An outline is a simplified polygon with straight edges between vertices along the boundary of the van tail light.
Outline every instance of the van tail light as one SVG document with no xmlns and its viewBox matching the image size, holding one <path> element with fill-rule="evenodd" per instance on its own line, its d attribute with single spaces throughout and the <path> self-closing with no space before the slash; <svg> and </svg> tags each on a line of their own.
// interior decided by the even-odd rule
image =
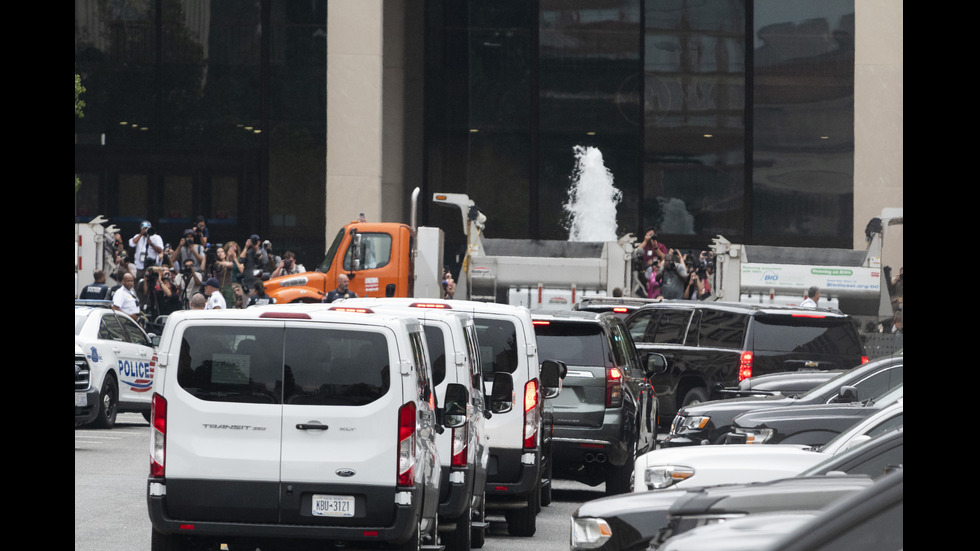
<svg viewBox="0 0 980 551">
<path fill-rule="evenodd" d="M 414 485 L 414 468 L 416 461 L 416 407 L 414 403 L 406 403 L 399 409 L 398 418 L 398 452 L 397 485 L 403 487 L 409 487 Z"/>
<path fill-rule="evenodd" d="M 861 363 L 862 365 L 868 363 L 869 361 L 869 357 L 867 356 L 862 356 L 861 359 Z"/>
<path fill-rule="evenodd" d="M 753 353 L 750 351 L 743 351 L 741 354 L 738 374 L 739 376 L 739 382 L 752 377 L 753 371 Z"/>
<path fill-rule="evenodd" d="M 606 367 L 606 394 L 605 407 L 619 407 L 623 404 L 622 383 L 623 376 L 621 370 L 617 367 Z"/>
<path fill-rule="evenodd" d="M 468 435 L 467 426 L 465 425 L 453 429 L 452 436 L 452 452 L 451 467 L 465 467 L 467 463 Z"/>
<path fill-rule="evenodd" d="M 150 477 L 157 478 L 163 478 L 165 474 L 166 436 L 167 403 L 165 398 L 160 395 L 155 393 L 152 397 L 151 402 L 151 454 Z"/>
<path fill-rule="evenodd" d="M 523 449 L 535 449 L 537 446 L 537 436 L 538 428 L 540 424 L 541 414 L 539 406 L 538 380 L 532 379 L 525 385 L 524 402 L 524 416 Z"/>
</svg>

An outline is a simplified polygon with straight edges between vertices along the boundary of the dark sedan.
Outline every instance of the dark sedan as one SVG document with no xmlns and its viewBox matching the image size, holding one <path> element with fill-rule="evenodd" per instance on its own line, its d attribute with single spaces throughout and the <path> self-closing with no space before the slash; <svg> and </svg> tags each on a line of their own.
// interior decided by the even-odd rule
<svg viewBox="0 0 980 551">
<path fill-rule="evenodd" d="M 741 414 L 734 418 L 732 430 L 727 436 L 726 443 L 733 444 L 800 444 L 810 446 L 818 446 L 824 444 L 848 428 L 885 407 L 902 399 L 904 386 L 900 385 L 879 397 L 859 402 L 765 409 L 752 411 Z"/>
<path fill-rule="evenodd" d="M 638 551 L 647 549 L 650 542 L 662 537 L 661 532 L 669 529 L 669 516 L 673 507 L 689 496 L 705 495 L 709 492 L 725 491 L 709 488 L 698 488 L 689 490 L 669 490 L 635 493 L 598 499 L 586 503 L 573 513 L 571 525 L 571 551 L 597 550 L 602 551 Z M 904 459 L 904 432 L 901 427 L 888 430 L 891 420 L 881 426 L 883 431 L 871 439 L 848 450 L 832 456 L 800 474 L 797 478 L 821 477 L 834 472 L 878 478 L 886 472 L 902 466 Z M 728 485 L 713 487 L 731 490 L 757 485 Z"/>
<path fill-rule="evenodd" d="M 807 406 L 855 401 L 861 396 L 877 398 L 903 381 L 903 356 L 881 359 L 853 368 L 799 396 L 784 396 L 780 395 L 731 399 L 706 402 L 682 408 L 674 418 L 669 434 L 662 443 L 662 447 L 669 447 L 724 443 L 731 429 L 734 418 L 740 414 L 751 411 L 770 408 Z"/>
</svg>

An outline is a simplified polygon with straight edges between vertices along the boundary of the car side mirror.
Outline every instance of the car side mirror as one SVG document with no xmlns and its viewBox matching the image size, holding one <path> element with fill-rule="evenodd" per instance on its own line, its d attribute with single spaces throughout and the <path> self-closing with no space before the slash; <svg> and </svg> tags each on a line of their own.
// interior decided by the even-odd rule
<svg viewBox="0 0 980 551">
<path fill-rule="evenodd" d="M 505 413 L 513 409 L 514 391 L 514 385 L 512 376 L 508 373 L 498 373 L 494 373 L 490 401 L 491 407 L 490 409 L 492 413 Z"/>
<path fill-rule="evenodd" d="M 447 385 L 444 402 L 444 406 L 441 411 L 442 415 L 441 424 L 448 428 L 457 428 L 463 426 L 467 420 L 467 407 L 469 400 L 468 392 L 463 385 L 456 383 L 451 383 Z"/>
<path fill-rule="evenodd" d="M 542 362 L 540 369 L 540 379 L 544 397 L 545 399 L 554 398 L 559 395 L 561 388 L 561 383 L 567 373 L 567 366 L 564 362 L 553 360 L 546 360 Z"/>
<path fill-rule="evenodd" d="M 851 386 L 842 386 L 839 392 L 837 397 L 833 402 L 840 403 L 848 403 L 855 402 L 859 401 L 858 395 L 858 391 L 855 387 Z"/>
<path fill-rule="evenodd" d="M 649 378 L 666 372 L 668 367 L 668 363 L 666 358 L 663 354 L 651 352 L 646 356 L 646 376 Z"/>
</svg>

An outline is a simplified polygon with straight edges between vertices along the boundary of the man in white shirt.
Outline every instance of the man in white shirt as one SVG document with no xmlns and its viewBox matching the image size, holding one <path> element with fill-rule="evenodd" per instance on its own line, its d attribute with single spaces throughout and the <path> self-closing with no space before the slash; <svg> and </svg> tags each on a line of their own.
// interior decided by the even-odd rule
<svg viewBox="0 0 980 551">
<path fill-rule="evenodd" d="M 113 294 L 113 309 L 122 312 L 136 320 L 139 318 L 139 310 L 138 299 L 134 290 L 135 278 L 132 273 L 125 273 L 122 280 L 122 286 Z"/>
<path fill-rule="evenodd" d="M 227 308 L 225 300 L 220 291 L 220 282 L 215 278 L 209 278 L 204 285 L 204 294 L 208 299 L 205 308 L 206 310 L 217 309 L 225 309 Z"/>
<path fill-rule="evenodd" d="M 808 289 L 807 295 L 803 302 L 801 303 L 801 307 L 806 308 L 816 308 L 820 297 L 819 288 L 815 286 L 813 286 Z"/>
<path fill-rule="evenodd" d="M 141 279 L 147 267 L 159 265 L 164 247 L 163 239 L 155 233 L 151 233 L 151 222 L 145 221 L 140 224 L 140 232 L 134 236 L 129 241 L 129 246 L 134 249 L 134 261 L 137 271 L 137 277 Z"/>
</svg>

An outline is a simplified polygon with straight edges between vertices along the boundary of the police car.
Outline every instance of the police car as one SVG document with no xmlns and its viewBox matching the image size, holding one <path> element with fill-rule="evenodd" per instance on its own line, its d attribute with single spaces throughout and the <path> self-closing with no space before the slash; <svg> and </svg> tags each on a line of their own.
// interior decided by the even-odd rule
<svg viewBox="0 0 980 551">
<path fill-rule="evenodd" d="M 94 418 L 90 425 L 99 428 L 113 428 L 118 412 L 141 412 L 148 420 L 156 358 L 156 351 L 149 336 L 132 318 L 110 308 L 103 307 L 75 306 L 75 338 L 76 350 L 80 349 L 88 363 L 89 373 L 87 388 L 79 388 L 79 380 L 76 372 L 75 405 L 76 421 Z"/>
</svg>

